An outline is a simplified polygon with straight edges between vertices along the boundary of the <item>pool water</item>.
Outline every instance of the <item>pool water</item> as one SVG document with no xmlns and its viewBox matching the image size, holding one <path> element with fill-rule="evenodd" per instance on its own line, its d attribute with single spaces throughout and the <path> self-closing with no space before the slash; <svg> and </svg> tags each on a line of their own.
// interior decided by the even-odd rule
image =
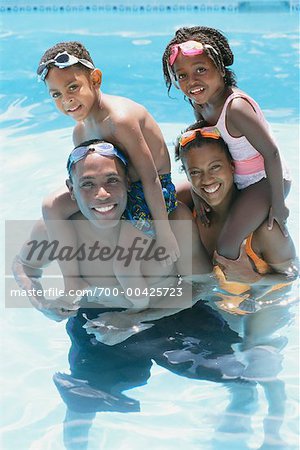
<svg viewBox="0 0 300 450">
<path fill-rule="evenodd" d="M 270 366 L 258 380 L 249 373 L 241 377 L 234 376 L 233 372 L 239 373 L 239 363 L 232 360 L 233 350 L 240 342 L 240 338 L 208 307 L 198 303 L 193 310 L 158 322 L 155 326 L 114 347 L 91 345 L 86 339 L 80 326 L 70 323 L 66 334 L 65 323 L 54 323 L 31 308 L 11 309 L 1 306 L 1 394 L 2 404 L 1 449 L 6 450 L 75 450 L 79 449 L 132 450 L 151 447 L 156 450 L 237 449 L 297 449 L 299 432 L 298 304 L 292 304 L 288 311 L 282 310 L 282 327 L 275 337 L 284 349 L 275 355 L 264 349 L 250 355 L 254 364 L 263 366 L 266 359 Z M 169 99 L 162 79 L 161 56 L 174 31 L 181 25 L 203 24 L 221 29 L 228 37 L 235 54 L 234 67 L 240 86 L 260 103 L 272 127 L 292 172 L 294 183 L 286 204 L 290 209 L 289 228 L 298 249 L 299 182 L 298 165 L 299 130 L 298 75 L 299 64 L 298 19 L 295 13 L 200 13 L 126 14 L 102 13 L 13 13 L 1 15 L 0 78 L 1 83 L 0 112 L 1 121 L 2 213 L 5 220 L 37 219 L 41 214 L 41 200 L 48 193 L 63 184 L 66 175 L 65 164 L 72 145 L 71 139 L 72 125 L 70 118 L 59 115 L 47 94 L 44 84 L 36 82 L 35 69 L 45 49 L 57 42 L 65 40 L 81 40 L 90 51 L 96 65 L 104 71 L 102 91 L 131 98 L 146 106 L 160 124 L 171 154 L 173 142 L 180 131 L 193 120 L 192 111 L 179 92 L 173 89 Z M 178 165 L 172 160 L 175 181 L 182 178 Z M 289 294 L 290 299 L 298 296 L 296 285 Z M 207 367 L 207 358 L 214 363 L 217 368 Z"/>
</svg>

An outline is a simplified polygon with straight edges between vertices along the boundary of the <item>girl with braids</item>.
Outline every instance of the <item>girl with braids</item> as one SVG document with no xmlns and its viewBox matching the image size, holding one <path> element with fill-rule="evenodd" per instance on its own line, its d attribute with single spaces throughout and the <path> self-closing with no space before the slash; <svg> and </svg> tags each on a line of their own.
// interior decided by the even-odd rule
<svg viewBox="0 0 300 450">
<path fill-rule="evenodd" d="M 289 212 L 285 205 L 284 200 L 290 188 L 290 177 L 284 161 L 280 159 L 278 148 L 270 132 L 269 127 L 258 104 L 248 95 L 237 88 L 234 73 L 227 67 L 233 64 L 234 57 L 226 37 L 216 29 L 199 26 L 180 28 L 167 46 L 163 56 L 163 71 L 168 93 L 173 85 L 182 91 L 194 109 L 196 119 L 201 120 L 205 127 L 213 126 L 217 128 L 228 146 L 234 162 L 234 180 L 241 193 L 231 207 L 230 213 L 224 223 L 217 245 L 216 262 L 225 258 L 237 263 L 242 242 L 268 218 L 268 229 L 271 230 L 275 220 L 283 234 L 287 236 L 286 222 Z M 209 178 L 203 181 L 203 189 L 214 195 L 221 185 Z M 209 222 L 204 212 L 202 223 L 208 226 Z M 209 211 L 209 205 L 202 204 L 202 211 Z M 197 201 L 195 195 L 192 200 Z"/>
</svg>

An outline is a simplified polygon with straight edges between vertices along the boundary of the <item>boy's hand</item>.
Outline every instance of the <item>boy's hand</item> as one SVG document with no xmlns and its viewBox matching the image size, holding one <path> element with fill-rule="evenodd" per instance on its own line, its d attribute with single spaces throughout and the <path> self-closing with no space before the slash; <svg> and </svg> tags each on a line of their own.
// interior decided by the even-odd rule
<svg viewBox="0 0 300 450">
<path fill-rule="evenodd" d="M 273 206 L 272 205 L 269 212 L 268 223 L 268 230 L 272 230 L 274 224 L 274 220 L 276 220 L 281 231 L 285 237 L 288 237 L 288 231 L 286 225 L 287 219 L 289 215 L 289 210 L 284 204 L 281 208 L 277 208 Z"/>
</svg>

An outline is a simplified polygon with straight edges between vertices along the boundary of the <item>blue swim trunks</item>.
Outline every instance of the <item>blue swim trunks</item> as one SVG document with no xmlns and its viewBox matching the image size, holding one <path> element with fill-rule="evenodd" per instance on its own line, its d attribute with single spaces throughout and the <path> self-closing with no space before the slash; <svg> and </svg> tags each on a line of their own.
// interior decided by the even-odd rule
<svg viewBox="0 0 300 450">
<path fill-rule="evenodd" d="M 127 205 L 123 215 L 123 218 L 130 221 L 135 227 L 151 237 L 155 237 L 155 231 L 151 214 L 145 199 L 143 188 L 141 180 L 131 183 L 128 193 Z M 161 181 L 162 190 L 168 214 L 175 210 L 177 206 L 176 190 L 174 185 L 172 182 L 170 173 L 167 174 L 159 175 L 160 183 Z"/>
</svg>

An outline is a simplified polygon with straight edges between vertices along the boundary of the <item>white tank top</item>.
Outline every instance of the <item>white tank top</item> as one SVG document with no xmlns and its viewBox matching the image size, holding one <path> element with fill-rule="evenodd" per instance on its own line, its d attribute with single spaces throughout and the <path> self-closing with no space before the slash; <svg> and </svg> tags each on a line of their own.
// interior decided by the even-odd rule
<svg viewBox="0 0 300 450">
<path fill-rule="evenodd" d="M 269 123 L 266 120 L 258 104 L 253 99 L 243 92 L 233 92 L 226 100 L 218 120 L 216 126 L 220 132 L 222 137 L 227 144 L 230 152 L 234 161 L 243 161 L 254 158 L 260 155 L 260 154 L 250 143 L 245 136 L 242 136 L 237 138 L 230 135 L 226 127 L 226 114 L 229 103 L 235 98 L 245 98 L 253 108 L 262 124 L 268 131 L 274 142 L 275 140 L 270 129 Z M 263 178 L 267 178 L 264 169 L 255 173 L 248 174 L 246 175 L 234 174 L 234 180 L 238 188 L 239 189 L 243 189 L 259 181 Z M 283 174 L 283 178 L 287 180 L 291 180 L 290 174 L 286 163 L 283 157 L 280 156 Z"/>
</svg>

